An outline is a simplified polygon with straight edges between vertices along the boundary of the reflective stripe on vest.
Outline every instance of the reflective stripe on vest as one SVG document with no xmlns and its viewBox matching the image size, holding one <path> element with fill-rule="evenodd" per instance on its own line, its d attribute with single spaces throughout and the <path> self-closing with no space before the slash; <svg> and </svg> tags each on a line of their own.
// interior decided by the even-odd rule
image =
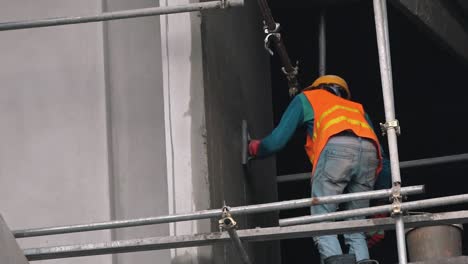
<svg viewBox="0 0 468 264">
<path fill-rule="evenodd" d="M 339 123 L 344 121 L 349 123 L 353 125 L 358 125 L 364 128 L 366 128 L 372 130 L 372 129 L 368 123 L 359 121 L 359 120 L 349 118 L 345 116 L 341 116 L 334 118 L 326 123 L 322 130 L 326 130 L 331 126 Z M 314 141 L 317 137 L 317 130 L 319 129 L 314 129 L 313 139 Z M 318 121 L 317 124 L 319 124 Z"/>
<path fill-rule="evenodd" d="M 321 124 L 323 119 L 330 114 L 337 110 L 345 110 L 351 112 L 359 113 L 361 112 L 357 109 L 344 106 L 340 105 L 336 105 L 334 106 L 323 113 L 320 117 L 317 122 L 317 128 L 320 128 L 320 124 Z"/>
<path fill-rule="evenodd" d="M 307 141 L 305 147 L 307 153 L 312 164 L 316 165 L 321 153 L 330 137 L 346 130 L 352 131 L 357 136 L 370 139 L 375 142 L 379 160 L 382 161 L 379 142 L 372 128 L 367 121 L 365 117 L 365 113 L 361 104 L 343 99 L 323 90 L 312 90 L 303 92 L 313 108 L 315 117 L 314 122 L 314 129 L 312 137 L 307 134 Z M 381 168 L 381 162 L 377 171 L 377 174 Z M 315 172 L 315 166 L 313 172 Z"/>
</svg>

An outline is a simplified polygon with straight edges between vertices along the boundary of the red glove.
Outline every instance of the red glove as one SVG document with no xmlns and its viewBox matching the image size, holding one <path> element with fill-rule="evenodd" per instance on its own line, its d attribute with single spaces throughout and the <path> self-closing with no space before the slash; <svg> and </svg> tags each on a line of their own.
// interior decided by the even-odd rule
<svg viewBox="0 0 468 264">
<path fill-rule="evenodd" d="M 261 141 L 259 140 L 251 140 L 249 143 L 248 150 L 250 155 L 254 157 L 257 156 L 258 151 L 259 147 Z"/>
<path fill-rule="evenodd" d="M 367 238 L 367 242 L 368 248 L 371 248 L 382 241 L 385 237 L 384 232 L 383 230 L 379 230 L 377 231 L 367 232 L 366 234 Z M 388 214 L 384 213 L 385 214 L 377 214 L 370 217 L 371 219 L 382 218 L 388 217 Z"/>
</svg>

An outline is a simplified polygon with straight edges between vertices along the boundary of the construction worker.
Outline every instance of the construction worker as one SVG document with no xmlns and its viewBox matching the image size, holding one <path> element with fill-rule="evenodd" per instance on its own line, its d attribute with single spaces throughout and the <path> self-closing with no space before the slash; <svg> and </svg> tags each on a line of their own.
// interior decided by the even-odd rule
<svg viewBox="0 0 468 264">
<path fill-rule="evenodd" d="M 250 140 L 249 145 L 249 154 L 257 159 L 269 156 L 277 152 L 284 147 L 299 126 L 305 126 L 307 133 L 305 149 L 313 166 L 312 175 L 312 197 L 318 197 L 373 190 L 375 180 L 382 166 L 382 157 L 379 143 L 370 121 L 361 104 L 350 101 L 351 95 L 346 81 L 337 75 L 325 75 L 316 80 L 292 100 L 282 117 L 280 122 L 271 134 L 261 140 Z M 374 260 L 370 260 L 366 239 L 364 233 L 344 234 L 344 242 L 349 248 L 349 254 L 344 254 L 336 235 L 313 237 L 320 254 L 321 262 L 326 264 L 339 263 L 378 263 Z M 311 214 L 322 214 L 336 212 L 338 204 L 325 204 L 311 207 Z M 344 209 L 350 210 L 369 206 L 369 200 L 360 200 L 344 203 Z M 355 217 L 351 219 L 362 219 L 365 217 Z"/>
</svg>

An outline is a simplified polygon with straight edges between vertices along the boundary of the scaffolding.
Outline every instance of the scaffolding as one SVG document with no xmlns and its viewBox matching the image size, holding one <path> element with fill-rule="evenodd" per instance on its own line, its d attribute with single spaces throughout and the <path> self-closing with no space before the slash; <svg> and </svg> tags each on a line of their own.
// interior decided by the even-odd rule
<svg viewBox="0 0 468 264">
<path fill-rule="evenodd" d="M 424 193 L 424 186 L 401 187 L 400 168 L 423 166 L 430 164 L 440 164 L 468 159 L 468 154 L 399 163 L 397 139 L 400 129 L 398 121 L 395 117 L 391 63 L 388 29 L 386 0 L 373 0 L 378 49 L 386 122 L 380 126 L 388 138 L 392 176 L 392 189 L 338 195 L 235 207 L 224 206 L 220 209 L 205 210 L 190 213 L 134 219 L 51 227 L 17 230 L 11 231 L 16 239 L 22 238 L 62 234 L 167 223 L 203 219 L 219 219 L 220 232 L 178 236 L 154 237 L 98 243 L 24 249 L 23 252 L 29 261 L 38 260 L 120 253 L 207 245 L 232 241 L 243 262 L 247 264 L 252 263 L 242 242 L 276 240 L 283 239 L 379 230 L 395 229 L 397 237 L 398 260 L 400 264 L 407 264 L 406 254 L 405 227 L 414 227 L 468 222 L 468 211 L 462 211 L 411 216 L 404 216 L 404 212 L 410 210 L 468 202 L 468 194 L 457 195 L 409 202 L 403 202 L 403 196 Z M 243 5 L 243 0 L 219 0 L 172 7 L 160 7 L 104 13 L 92 16 L 43 19 L 31 21 L 10 22 L 0 23 L 0 31 L 83 23 L 185 12 L 200 11 L 210 9 L 218 9 Z M 239 230 L 234 217 L 241 215 L 308 207 L 319 204 L 336 203 L 364 199 L 378 199 L 380 198 L 390 198 L 393 204 L 324 214 L 306 216 L 280 220 L 278 227 L 247 229 Z M 320 75 L 325 74 L 325 9 L 320 15 L 320 38 Z M 391 217 L 369 220 L 355 220 L 336 222 L 323 222 L 358 216 L 366 216 L 379 213 L 390 213 Z M 271 19 L 267 26 L 270 34 L 275 22 Z M 280 37 L 276 41 L 280 46 Z"/>
<path fill-rule="evenodd" d="M 120 11 L 106 12 L 95 15 L 91 15 L 70 17 L 48 18 L 40 19 L 29 21 L 20 21 L 4 22 L 0 23 L 0 31 L 45 27 L 57 26 L 73 24 L 77 24 L 115 20 L 152 16 L 167 14 L 172 14 L 188 12 L 203 11 L 211 9 L 222 9 L 232 7 L 243 6 L 244 2 L 243 0 L 218 0 L 214 1 L 211 1 L 182 5 L 146 8 Z"/>
<path fill-rule="evenodd" d="M 419 159 L 415 160 L 405 161 L 399 163 L 400 169 L 418 168 L 421 167 L 439 165 L 450 163 L 462 162 L 463 161 L 468 161 L 468 152 L 463 154 L 451 155 L 439 157 L 431 158 Z M 295 181 L 306 180 L 310 179 L 310 173 L 299 173 L 297 174 L 293 174 L 278 176 L 276 181 L 279 183 Z"/>
</svg>

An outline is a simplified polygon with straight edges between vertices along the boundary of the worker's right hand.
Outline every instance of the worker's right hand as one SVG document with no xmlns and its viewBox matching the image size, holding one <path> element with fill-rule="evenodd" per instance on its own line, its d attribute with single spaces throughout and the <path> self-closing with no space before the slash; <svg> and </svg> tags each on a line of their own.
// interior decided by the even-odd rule
<svg viewBox="0 0 468 264">
<path fill-rule="evenodd" d="M 256 139 L 252 140 L 249 143 L 248 149 L 250 157 L 251 156 L 256 157 L 257 155 L 260 143 L 260 140 L 254 140 Z"/>
</svg>

